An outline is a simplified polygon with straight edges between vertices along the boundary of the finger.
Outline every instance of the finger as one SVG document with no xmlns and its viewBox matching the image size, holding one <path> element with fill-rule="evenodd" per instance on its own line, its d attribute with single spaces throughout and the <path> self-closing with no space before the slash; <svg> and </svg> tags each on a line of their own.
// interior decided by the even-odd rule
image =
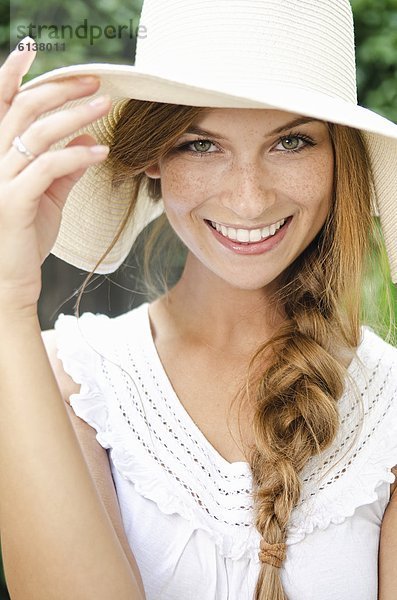
<svg viewBox="0 0 397 600">
<path fill-rule="evenodd" d="M 9 194 L 13 199 L 13 209 L 21 206 L 28 208 L 32 204 L 37 203 L 38 199 L 43 195 L 56 179 L 70 175 L 81 169 L 104 160 L 107 156 L 108 150 L 107 146 L 105 151 L 98 151 L 98 146 L 73 145 L 61 150 L 47 152 L 40 155 L 37 159 L 32 162 L 16 177 L 7 186 Z M 58 202 L 62 204 L 66 200 L 66 196 L 58 199 Z"/>
<path fill-rule="evenodd" d="M 18 92 L 24 75 L 27 74 L 35 58 L 36 54 L 32 47 L 34 40 L 29 37 L 25 37 L 18 45 L 8 56 L 0 69 L 0 121 L 8 110 L 14 97 Z M 25 49 L 21 50 L 17 47 L 23 44 Z"/>
<path fill-rule="evenodd" d="M 97 98 L 90 102 L 65 111 L 54 113 L 33 123 L 21 137 L 23 144 L 30 153 L 36 157 L 46 151 L 56 142 L 75 132 L 84 126 L 98 119 L 109 111 L 111 104 L 111 99 L 106 96 Z M 16 147 L 12 146 L 0 161 L 0 181 L 6 181 L 13 178 L 25 168 L 29 162 L 29 158 L 21 152 Z"/>
<path fill-rule="evenodd" d="M 47 195 L 51 197 L 56 204 L 60 201 L 56 199 L 66 199 L 72 189 L 79 179 L 83 176 L 86 171 L 87 167 L 82 168 L 79 164 L 79 169 L 59 178 L 55 179 L 46 192 Z M 83 135 L 71 141 L 68 147 L 73 147 L 82 144 L 88 147 L 96 145 L 96 140 L 88 135 Z M 61 204 L 60 208 L 62 209 L 65 200 L 61 200 Z"/>
<path fill-rule="evenodd" d="M 39 85 L 35 88 L 25 90 L 16 94 L 10 107 L 0 124 L 0 155 L 4 154 L 9 148 L 15 136 L 20 135 L 36 120 L 45 113 L 60 107 L 66 102 L 72 100 L 93 94 L 98 89 L 100 82 L 99 78 L 90 76 L 88 77 L 74 77 L 61 80 L 57 80 Z"/>
</svg>

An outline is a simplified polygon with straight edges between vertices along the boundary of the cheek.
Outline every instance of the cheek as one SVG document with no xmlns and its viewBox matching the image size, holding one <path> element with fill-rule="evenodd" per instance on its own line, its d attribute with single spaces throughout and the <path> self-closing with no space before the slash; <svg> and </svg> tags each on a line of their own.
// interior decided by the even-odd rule
<svg viewBox="0 0 397 600">
<path fill-rule="evenodd" d="M 331 204 L 333 192 L 334 166 L 333 153 L 330 151 L 311 164 L 308 168 L 299 172 L 295 173 L 295 178 L 291 173 L 291 188 L 292 194 L 306 211 L 312 215 L 317 214 L 317 221 L 324 220 L 329 210 Z"/>
<path fill-rule="evenodd" d="M 173 163 L 163 166 L 160 172 L 162 194 L 166 210 L 169 209 L 176 213 L 184 213 L 204 202 L 211 188 L 207 177 L 204 176 L 201 168 L 201 173 L 196 165 L 191 166 L 185 161 L 174 161 Z"/>
<path fill-rule="evenodd" d="M 318 187 L 318 201 L 320 205 L 320 211 L 323 216 L 323 222 L 328 213 L 332 203 L 334 184 L 334 158 L 332 150 L 330 149 L 328 156 L 323 159 L 318 166 L 317 171 L 317 179 L 316 184 Z"/>
</svg>

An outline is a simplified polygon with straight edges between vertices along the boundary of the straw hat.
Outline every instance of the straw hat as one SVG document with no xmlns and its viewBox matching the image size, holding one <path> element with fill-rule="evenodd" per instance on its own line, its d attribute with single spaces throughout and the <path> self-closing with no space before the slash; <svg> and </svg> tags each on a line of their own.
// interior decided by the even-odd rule
<svg viewBox="0 0 397 600">
<path fill-rule="evenodd" d="M 267 108 L 283 110 L 361 129 L 367 144 L 375 178 L 373 214 L 379 215 L 387 249 L 393 282 L 397 284 L 397 125 L 370 110 L 357 106 L 353 19 L 349 0 L 182 0 L 144 0 L 140 22 L 146 29 L 147 35 L 138 39 L 135 65 L 85 64 L 59 68 L 39 76 L 22 86 L 26 89 L 61 77 L 93 73 L 102 79 L 97 95 L 108 93 L 113 99 L 112 109 L 107 116 L 77 132 L 91 134 L 101 143 L 108 143 L 112 126 L 129 98 L 197 106 L 235 108 Z M 105 161 L 100 165 L 90 167 L 70 193 L 65 207 L 60 231 L 52 253 L 69 263 L 85 270 L 91 270 L 112 240 L 130 199 L 131 189 L 127 185 L 112 191 L 109 164 Z M 128 254 L 135 239 L 145 226 L 162 212 L 162 203 L 153 203 L 141 188 L 136 216 L 97 272 L 110 273 L 117 269 Z M 74 134 L 52 148 L 60 147 L 70 140 Z M 87 101 L 84 99 L 67 103 L 64 107 Z"/>
</svg>

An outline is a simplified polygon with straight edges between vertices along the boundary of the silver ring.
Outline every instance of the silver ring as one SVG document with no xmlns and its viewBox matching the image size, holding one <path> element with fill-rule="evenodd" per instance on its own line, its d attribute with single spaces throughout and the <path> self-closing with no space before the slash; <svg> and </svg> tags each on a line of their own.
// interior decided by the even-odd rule
<svg viewBox="0 0 397 600">
<path fill-rule="evenodd" d="M 34 160 L 36 157 L 24 144 L 19 136 L 16 136 L 12 142 L 12 146 L 13 146 L 30 161 Z"/>
</svg>

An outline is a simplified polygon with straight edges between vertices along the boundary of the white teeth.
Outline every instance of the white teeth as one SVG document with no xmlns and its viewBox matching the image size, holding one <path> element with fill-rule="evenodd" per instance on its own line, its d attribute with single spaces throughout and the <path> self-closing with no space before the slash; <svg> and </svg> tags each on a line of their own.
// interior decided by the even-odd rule
<svg viewBox="0 0 397 600">
<path fill-rule="evenodd" d="M 261 230 L 257 229 L 255 230 L 251 230 L 249 233 L 249 241 L 252 242 L 256 242 L 260 241 L 261 237 Z"/>
<path fill-rule="evenodd" d="M 248 242 L 252 243 L 257 242 L 270 236 L 274 235 L 277 230 L 285 223 L 285 218 L 276 223 L 261 229 L 254 229 L 250 230 L 246 229 L 237 229 L 221 225 L 213 221 L 210 222 L 214 228 L 224 236 L 232 240 L 240 242 Z"/>
<path fill-rule="evenodd" d="M 270 235 L 270 228 L 268 227 L 266 227 L 261 230 L 261 237 L 264 238 L 269 237 Z"/>
<path fill-rule="evenodd" d="M 237 241 L 242 242 L 248 242 L 250 233 L 249 230 L 243 229 L 237 229 L 237 233 L 236 231 L 237 237 Z"/>
</svg>

